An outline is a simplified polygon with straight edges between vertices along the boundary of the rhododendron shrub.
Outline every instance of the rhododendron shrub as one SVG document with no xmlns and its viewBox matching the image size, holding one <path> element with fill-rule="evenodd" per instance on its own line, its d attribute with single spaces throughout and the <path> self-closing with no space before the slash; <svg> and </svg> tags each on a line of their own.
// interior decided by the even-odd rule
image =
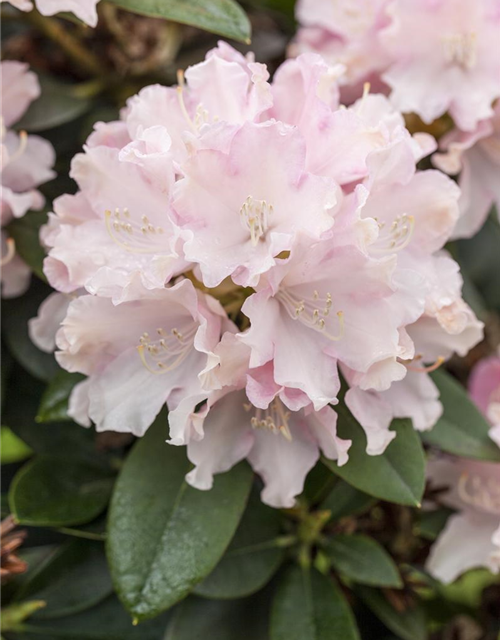
<svg viewBox="0 0 500 640">
<path fill-rule="evenodd" d="M 500 225 L 492 209 L 498 206 L 498 130 L 500 6 L 496 0 L 468 3 L 457 0 L 298 1 L 251 7 L 250 21 L 235 0 L 154 3 L 136 0 L 77 2 L 2 2 L 6 43 L 2 77 L 2 461 L 5 466 L 5 519 L 1 526 L 3 600 L 2 638 L 10 640 L 44 637 L 165 640 L 205 637 L 251 640 L 415 640 L 497 636 L 500 631 L 500 372 L 498 354 Z M 291 31 L 294 10 L 299 22 L 298 34 Z"/>
</svg>

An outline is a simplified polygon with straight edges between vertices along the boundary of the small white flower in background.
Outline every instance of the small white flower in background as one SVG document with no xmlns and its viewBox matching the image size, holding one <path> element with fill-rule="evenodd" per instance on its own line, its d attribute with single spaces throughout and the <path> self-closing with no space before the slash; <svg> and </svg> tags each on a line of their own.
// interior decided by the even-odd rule
<svg viewBox="0 0 500 640">
<path fill-rule="evenodd" d="M 24 132 L 17 133 L 9 129 L 22 117 L 32 101 L 41 94 L 37 76 L 27 69 L 29 65 L 15 61 L 3 61 L 0 68 L 2 89 L 1 142 L 1 227 L 7 225 L 12 219 L 24 216 L 30 209 L 39 210 L 44 206 L 44 198 L 36 188 L 56 176 L 52 170 L 55 160 L 55 154 L 51 144 L 38 136 L 28 135 Z M 29 285 L 31 270 L 16 254 L 13 240 L 2 230 L 1 244 L 2 266 L 2 297 L 13 297 L 23 294 Z"/>
<path fill-rule="evenodd" d="M 16 8 L 22 11 L 31 11 L 35 6 L 42 15 L 47 16 L 51 16 L 61 12 L 72 12 L 81 20 L 93 28 L 97 25 L 98 18 L 96 8 L 99 0 L 36 0 L 33 2 L 30 0 L 0 0 L 0 2 L 8 2 Z"/>
</svg>

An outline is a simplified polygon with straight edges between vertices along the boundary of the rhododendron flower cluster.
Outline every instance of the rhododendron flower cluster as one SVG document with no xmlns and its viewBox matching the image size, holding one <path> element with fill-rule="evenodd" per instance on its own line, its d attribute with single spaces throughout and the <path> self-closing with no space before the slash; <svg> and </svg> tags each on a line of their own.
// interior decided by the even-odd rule
<svg viewBox="0 0 500 640">
<path fill-rule="evenodd" d="M 432 487 L 437 490 L 445 490 L 440 499 L 442 504 L 458 511 L 450 516 L 444 529 L 433 546 L 427 564 L 428 571 L 437 579 L 445 583 L 453 582 L 462 573 L 472 568 L 486 567 L 494 573 L 500 572 L 500 465 L 492 463 L 475 461 L 462 458 L 448 457 L 429 461 L 428 471 Z"/>
<path fill-rule="evenodd" d="M 23 115 L 32 101 L 40 95 L 40 88 L 36 75 L 28 69 L 26 64 L 14 61 L 1 62 L 2 94 L 1 148 L 1 224 L 2 228 L 12 220 L 23 216 L 31 209 L 42 209 L 45 199 L 36 187 L 56 176 L 52 169 L 55 159 L 54 151 L 50 143 L 38 136 L 28 135 L 24 132 L 17 133 L 10 129 Z M 11 297 L 21 295 L 28 288 L 31 272 L 29 268 L 16 253 L 14 241 L 2 230 L 1 242 L 2 268 L 1 280 L 3 297 Z"/>
<path fill-rule="evenodd" d="M 392 103 L 403 112 L 416 112 L 427 124 L 449 111 L 459 128 L 465 131 L 473 131 L 480 121 L 493 116 L 493 103 L 500 95 L 500 4 L 499 0 L 360 0 L 300 0 L 297 7 L 297 17 L 303 28 L 299 31 L 293 51 L 317 51 L 333 62 L 342 62 L 348 69 L 343 83 L 353 86 L 367 79 L 382 82 L 390 93 Z"/>
<path fill-rule="evenodd" d="M 61 12 L 72 12 L 81 20 L 90 26 L 96 27 L 98 19 L 96 7 L 99 0 L 34 0 L 34 3 L 30 0 L 0 0 L 0 3 L 8 2 L 16 8 L 22 11 L 31 11 L 35 5 L 37 10 L 44 16 L 52 16 Z"/>
<path fill-rule="evenodd" d="M 82 425 L 143 435 L 166 403 L 169 409 L 170 443 L 185 446 L 195 467 L 186 478 L 195 488 L 210 489 L 214 476 L 246 458 L 264 481 L 263 501 L 275 507 L 292 507 L 320 453 L 342 465 L 347 461 L 351 442 L 338 437 L 336 410 L 343 376 L 347 386 L 346 403 L 366 431 L 368 454 L 380 455 L 396 434 L 388 428 L 393 417 L 411 417 L 416 430 L 430 430 L 442 412 L 437 389 L 428 374 L 454 353 L 463 355 L 482 338 L 482 325 L 462 299 L 458 264 L 442 249 L 458 223 L 460 188 L 438 170 L 416 171 L 417 161 L 435 150 L 435 140 L 426 134 L 410 135 L 400 114 L 384 95 L 366 94 L 347 109 L 339 104 L 339 66 L 330 66 L 317 54 L 304 54 L 281 65 L 271 83 L 267 68 L 221 42 L 203 61 L 179 75 L 178 87 L 149 86 L 128 101 L 118 122 L 98 123 L 70 169 L 79 192 L 58 198 L 41 237 L 48 251 L 44 270 L 51 285 L 61 293 L 45 303 L 64 317 L 56 337 L 57 359 L 64 368 L 88 376 L 72 392 L 69 414 Z M 53 318 L 47 305 L 32 326 L 32 335 L 45 350 L 52 347 Z"/>
</svg>

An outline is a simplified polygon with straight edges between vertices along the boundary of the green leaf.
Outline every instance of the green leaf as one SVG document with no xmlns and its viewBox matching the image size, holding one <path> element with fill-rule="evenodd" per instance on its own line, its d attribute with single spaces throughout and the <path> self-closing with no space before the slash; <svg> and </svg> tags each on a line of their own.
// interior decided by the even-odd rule
<svg viewBox="0 0 500 640">
<path fill-rule="evenodd" d="M 35 614 L 32 618 L 43 619 L 55 618 L 74 614 L 94 606 L 109 596 L 112 592 L 112 584 L 102 543 L 83 540 L 74 540 L 60 547 L 43 563 L 39 569 L 21 588 L 14 596 L 15 601 L 35 598 L 46 602 L 46 607 Z"/>
<path fill-rule="evenodd" d="M 425 457 L 419 437 L 415 432 L 410 421 L 406 419 L 397 419 L 393 421 L 391 427 L 397 434 L 396 438 L 391 442 L 383 454 L 376 456 L 371 456 L 366 453 L 366 437 L 362 428 L 345 406 L 341 403 L 335 407 L 338 417 L 338 432 L 341 437 L 353 440 L 349 452 L 349 461 L 340 468 L 335 461 L 323 459 L 324 463 L 335 473 L 354 487 L 372 496 L 401 505 L 420 506 L 425 484 Z"/>
<path fill-rule="evenodd" d="M 284 556 L 284 549 L 279 547 L 280 515 L 279 511 L 266 506 L 261 502 L 259 494 L 256 490 L 251 495 L 249 503 L 233 540 L 224 556 L 211 574 L 195 588 L 194 593 L 208 598 L 225 599 L 242 598 L 258 591 L 268 582 L 280 566 Z"/>
<path fill-rule="evenodd" d="M 321 509 L 331 511 L 331 520 L 338 520 L 347 516 L 360 514 L 365 511 L 373 505 L 375 501 L 372 497 L 356 489 L 343 480 L 339 479 L 321 505 Z"/>
<path fill-rule="evenodd" d="M 47 222 L 47 217 L 46 213 L 32 211 L 23 217 L 18 219 L 14 219 L 7 227 L 9 235 L 13 238 L 15 242 L 16 252 L 39 278 L 45 282 L 46 278 L 43 272 L 43 262 L 46 256 L 45 251 L 40 242 L 39 235 L 40 227 Z"/>
<path fill-rule="evenodd" d="M 29 132 L 35 132 L 44 131 L 72 121 L 88 111 L 92 103 L 91 97 L 85 94 L 92 93 L 92 83 L 83 83 L 79 85 L 63 83 L 47 76 L 39 75 L 41 91 L 40 97 L 32 103 L 20 121 L 16 125 L 16 130 L 25 130 Z"/>
<path fill-rule="evenodd" d="M 403 640 L 428 640 L 428 634 L 425 614 L 421 607 L 418 605 L 405 611 L 397 611 L 391 606 L 380 591 L 367 587 L 361 587 L 356 590 L 362 600 L 375 615 L 382 621 L 385 626 Z"/>
<path fill-rule="evenodd" d="M 0 407 L 3 416 L 4 407 L 7 394 L 7 387 L 9 383 L 13 364 L 13 360 L 11 355 L 2 342 L 1 347 L 1 353 L 0 390 Z"/>
<path fill-rule="evenodd" d="M 25 525 L 59 527 L 86 523 L 97 517 L 107 506 L 113 482 L 109 472 L 101 467 L 84 461 L 74 460 L 53 456 L 39 456 L 27 464 L 16 474 L 9 491 L 9 502 L 12 513 L 18 522 Z"/>
<path fill-rule="evenodd" d="M 129 616 L 115 596 L 110 596 L 98 605 L 76 614 L 55 619 L 45 620 L 30 620 L 22 626 L 22 631 L 16 634 L 16 640 L 160 640 L 163 636 L 169 620 L 169 614 L 137 626 L 133 626 Z"/>
<path fill-rule="evenodd" d="M 156 615 L 183 598 L 212 571 L 231 541 L 245 508 L 252 480 L 252 474 L 247 464 L 240 464 L 227 473 L 216 477 L 213 488 L 209 491 L 200 491 L 189 486 L 184 479 L 191 466 L 183 448 L 166 444 L 166 421 L 163 413 L 143 438 L 139 440 L 125 462 L 116 484 L 111 504 L 107 540 L 108 558 L 116 590 L 122 601 L 135 619 L 142 620 Z"/>
<path fill-rule="evenodd" d="M 422 433 L 422 437 L 425 442 L 454 455 L 496 462 L 500 461 L 500 449 L 493 443 L 488 434 L 490 426 L 475 404 L 469 398 L 466 390 L 445 371 L 436 371 L 432 377 L 440 392 L 440 398 L 444 408 L 443 415 L 431 431 Z"/>
<path fill-rule="evenodd" d="M 270 640 L 359 640 L 359 635 L 353 614 L 338 586 L 331 579 L 314 570 L 310 572 L 294 565 L 284 576 L 278 588 L 272 606 L 271 615 Z"/>
<path fill-rule="evenodd" d="M 85 377 L 77 373 L 70 373 L 64 370 L 60 370 L 50 382 L 45 391 L 42 397 L 36 421 L 41 423 L 60 422 L 69 419 L 67 412 L 69 397 L 75 385 L 82 381 Z"/>
<path fill-rule="evenodd" d="M 26 295 L 2 301 L 2 332 L 6 345 L 14 359 L 35 378 L 48 382 L 60 368 L 52 355 L 41 351 L 32 343 L 28 333 L 28 320 L 36 316 L 41 303 L 52 290 L 38 281 L 33 281 Z"/>
<path fill-rule="evenodd" d="M 329 539 L 325 550 L 335 570 L 356 583 L 373 586 L 401 588 L 403 584 L 396 565 L 390 556 L 380 544 L 368 536 L 357 534 L 355 535 L 337 535 Z"/>
<path fill-rule="evenodd" d="M 3 426 L 1 428 L 1 463 L 6 464 L 23 461 L 32 454 L 31 448 L 22 440 L 12 432 L 12 430 L 7 427 Z"/>
<path fill-rule="evenodd" d="M 267 633 L 268 623 L 268 600 L 259 594 L 255 597 L 234 601 L 210 600 L 194 597 L 190 597 L 177 607 L 164 640 L 237 640 L 265 640 L 269 637 Z"/>
<path fill-rule="evenodd" d="M 105 461 L 104 454 L 96 452 L 93 429 L 85 429 L 74 423 L 59 423 L 43 424 L 35 422 L 41 396 L 45 389 L 45 385 L 38 380 L 32 377 L 16 363 L 12 373 L 7 390 L 3 419 L 12 431 L 37 453 L 55 455 L 60 455 L 66 458 L 84 459 L 93 462 L 97 460 Z M 21 403 L 18 398 L 23 398 Z"/>
<path fill-rule="evenodd" d="M 148 16 L 163 18 L 176 22 L 193 26 L 227 37 L 250 44 L 251 30 L 250 23 L 245 13 L 234 0 L 110 0 L 115 4 L 125 9 Z"/>
</svg>

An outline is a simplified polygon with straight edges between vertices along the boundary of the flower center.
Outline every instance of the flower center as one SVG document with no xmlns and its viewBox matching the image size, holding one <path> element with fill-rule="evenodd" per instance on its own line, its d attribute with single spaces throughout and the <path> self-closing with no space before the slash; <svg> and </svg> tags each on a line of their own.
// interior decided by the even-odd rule
<svg viewBox="0 0 500 640">
<path fill-rule="evenodd" d="M 458 493 L 461 499 L 466 503 L 480 510 L 496 515 L 500 515 L 500 482 L 492 477 L 486 478 L 476 474 L 463 473 L 458 482 Z"/>
<path fill-rule="evenodd" d="M 477 34 L 474 32 L 458 33 L 447 35 L 442 38 L 445 60 L 450 64 L 457 65 L 467 70 L 474 68 L 477 62 Z"/>
<path fill-rule="evenodd" d="M 331 293 L 327 292 L 323 298 L 317 290 L 314 290 L 312 297 L 304 297 L 300 298 L 293 294 L 290 289 L 281 289 L 276 296 L 288 314 L 293 320 L 297 320 L 307 327 L 320 332 L 328 339 L 334 341 L 338 341 L 343 337 L 344 331 L 344 317 L 342 311 L 338 311 L 336 314 L 330 315 L 333 302 Z M 333 326 L 334 322 L 340 326 L 336 330 Z"/>
<path fill-rule="evenodd" d="M 193 347 L 194 338 L 199 325 L 193 322 L 186 325 L 181 332 L 176 328 L 171 329 L 170 333 L 162 328 L 157 328 L 158 339 L 152 340 L 148 332 L 143 333 L 140 338 L 140 343 L 137 348 L 142 362 L 149 372 L 160 375 L 171 371 L 180 365 L 185 359 Z"/>
<path fill-rule="evenodd" d="M 371 246 L 371 251 L 378 254 L 392 253 L 401 251 L 409 245 L 413 235 L 415 224 L 414 216 L 409 216 L 405 213 L 396 217 L 388 229 L 385 222 L 380 222 L 375 218 L 380 229 L 380 233 L 375 243 Z"/>
<path fill-rule="evenodd" d="M 279 398 L 275 398 L 266 410 L 255 408 L 255 414 L 250 421 L 253 429 L 266 429 L 277 435 L 281 435 L 287 440 L 291 442 L 292 438 L 288 423 L 291 413 L 285 407 Z M 244 404 L 245 411 L 251 411 L 254 407 L 250 404 Z"/>
<path fill-rule="evenodd" d="M 153 226 L 146 215 L 142 215 L 140 221 L 134 220 L 127 207 L 122 210 L 116 208 L 113 213 L 109 210 L 105 210 L 105 220 L 107 231 L 114 242 L 127 251 L 133 253 L 153 254 L 156 253 L 164 253 L 168 250 L 164 242 L 161 241 L 165 230 L 159 226 Z"/>
<path fill-rule="evenodd" d="M 268 203 L 264 200 L 255 200 L 252 196 L 248 196 L 241 208 L 239 212 L 240 218 L 243 228 L 249 231 L 252 245 L 256 246 L 261 238 L 263 238 L 269 227 L 269 217 L 274 213 L 273 205 Z"/>
</svg>

